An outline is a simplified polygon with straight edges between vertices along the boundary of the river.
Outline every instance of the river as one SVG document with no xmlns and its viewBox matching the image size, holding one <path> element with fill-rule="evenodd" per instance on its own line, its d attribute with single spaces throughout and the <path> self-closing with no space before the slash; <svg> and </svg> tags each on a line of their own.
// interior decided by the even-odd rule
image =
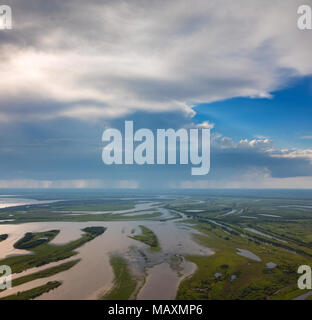
<svg viewBox="0 0 312 320">
<path fill-rule="evenodd" d="M 180 281 L 190 275 L 196 270 L 196 266 L 182 257 L 189 255 L 212 255 L 213 251 L 196 243 L 193 239 L 192 234 L 197 232 L 180 219 L 164 221 L 154 220 L 130 221 L 94 222 L 49 222 L 31 223 L 16 225 L 0 225 L 0 233 L 9 233 L 9 238 L 0 245 L 0 258 L 14 254 L 24 254 L 28 251 L 14 249 L 13 244 L 27 232 L 36 232 L 57 229 L 61 231 L 51 243 L 60 244 L 79 238 L 82 233 L 81 229 L 87 226 L 103 226 L 108 229 L 101 235 L 77 249 L 79 254 L 65 261 L 81 258 L 80 262 L 71 269 L 48 278 L 40 279 L 15 287 L 10 290 L 0 293 L 0 297 L 26 290 L 42 285 L 50 281 L 58 280 L 63 282 L 61 286 L 37 298 L 38 299 L 98 299 L 112 287 L 114 275 L 109 260 L 110 254 L 121 254 L 129 261 L 132 271 L 142 279 L 146 279 L 138 294 L 137 299 L 174 299 Z M 128 237 L 140 231 L 139 225 L 143 225 L 151 229 L 158 237 L 162 250 L 158 252 L 151 252 L 147 245 Z M 156 210 L 162 213 L 162 220 L 171 217 L 170 211 L 154 202 L 142 203 L 133 210 L 123 210 L 122 214 L 131 213 L 136 210 Z M 63 263 L 64 260 L 27 271 L 12 277 L 17 277 Z M 177 270 L 170 265 L 171 260 L 177 256 L 182 258 Z M 147 259 L 143 259 L 140 253 L 144 252 Z"/>
</svg>

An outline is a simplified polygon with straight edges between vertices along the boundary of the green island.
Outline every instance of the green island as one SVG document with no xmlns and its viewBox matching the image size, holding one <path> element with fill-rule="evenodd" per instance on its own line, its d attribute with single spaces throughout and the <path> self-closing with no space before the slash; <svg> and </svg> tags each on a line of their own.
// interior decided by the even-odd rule
<svg viewBox="0 0 312 320">
<path fill-rule="evenodd" d="M 16 294 L 7 296 L 2 298 L 0 298 L 0 300 L 28 300 L 33 299 L 43 294 L 59 287 L 62 283 L 58 281 L 53 281 L 46 283 L 46 284 L 26 291 L 20 292 Z"/>
<path fill-rule="evenodd" d="M 46 232 L 34 233 L 26 233 L 24 237 L 16 242 L 14 246 L 19 249 L 26 248 L 30 250 L 32 254 L 30 254 L 8 257 L 0 261 L 0 265 L 9 265 L 11 268 L 13 273 L 18 273 L 33 267 L 37 267 L 54 262 L 66 259 L 78 253 L 75 250 L 87 242 L 92 240 L 103 233 L 106 229 L 103 227 L 97 226 L 99 227 L 89 227 L 82 229 L 85 233 L 78 239 L 63 245 L 53 245 L 48 243 L 59 233 L 59 230 L 51 230 Z"/>
<path fill-rule="evenodd" d="M 42 244 L 50 242 L 59 232 L 59 230 L 50 230 L 50 231 L 34 233 L 29 232 L 24 235 L 24 237 L 19 240 L 14 244 L 14 248 L 19 249 L 24 249 L 26 250 L 31 249 L 37 247 Z"/>
<path fill-rule="evenodd" d="M 135 240 L 140 241 L 144 243 L 149 246 L 152 251 L 160 251 L 161 249 L 158 239 L 156 235 L 153 231 L 146 227 L 142 225 L 139 226 L 142 232 L 143 233 L 139 235 L 129 236 L 129 237 Z"/>
<path fill-rule="evenodd" d="M 101 298 L 104 300 L 128 300 L 134 292 L 137 286 L 137 282 L 135 278 L 132 274 L 129 268 L 127 261 L 123 257 L 114 255 L 110 257 L 110 262 L 112 266 L 114 274 L 114 278 L 113 285 L 112 289 L 106 294 Z"/>
<path fill-rule="evenodd" d="M 29 275 L 23 276 L 12 280 L 12 287 L 18 286 L 27 282 L 43 278 L 46 278 L 54 275 L 61 272 L 68 270 L 77 264 L 80 260 L 81 259 L 78 259 L 64 263 L 61 264 L 57 266 L 45 269 L 41 271 L 33 273 Z M 5 290 L 0 290 L 0 292 L 3 291 Z"/>
<path fill-rule="evenodd" d="M 8 238 L 8 234 L 0 234 L 0 242 L 6 240 Z"/>
</svg>

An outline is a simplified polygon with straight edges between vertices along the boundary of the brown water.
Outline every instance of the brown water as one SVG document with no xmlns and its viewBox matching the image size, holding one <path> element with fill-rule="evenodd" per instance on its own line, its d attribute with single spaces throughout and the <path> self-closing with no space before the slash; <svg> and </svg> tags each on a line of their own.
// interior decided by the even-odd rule
<svg viewBox="0 0 312 320">
<path fill-rule="evenodd" d="M 170 300 L 175 299 L 178 288 L 179 283 L 188 276 L 192 274 L 196 269 L 196 265 L 185 260 L 181 266 L 183 269 L 183 274 L 179 275 L 179 272 L 174 272 L 168 263 L 166 262 L 156 265 L 150 269 L 145 284 L 142 288 L 138 295 L 137 299 L 140 300 Z"/>
<path fill-rule="evenodd" d="M 112 287 L 113 274 L 109 259 L 110 254 L 118 253 L 123 255 L 130 263 L 132 270 L 146 280 L 137 297 L 139 299 L 174 299 L 180 281 L 185 277 L 193 273 L 196 268 L 193 263 L 183 260 L 179 266 L 179 273 L 171 267 L 169 263 L 173 255 L 209 255 L 213 253 L 210 249 L 201 246 L 193 241 L 192 235 L 195 231 L 188 226 L 182 223 L 181 219 L 163 222 L 157 221 L 124 221 L 102 222 L 64 222 L 30 223 L 19 225 L 0 225 L 0 233 L 9 233 L 9 238 L 0 244 L 0 258 L 13 254 L 25 253 L 25 250 L 15 250 L 12 245 L 27 232 L 35 232 L 55 229 L 59 229 L 61 233 L 51 242 L 58 245 L 79 238 L 82 233 L 81 229 L 87 226 L 103 226 L 108 229 L 101 235 L 78 249 L 78 254 L 70 259 L 61 261 L 24 272 L 12 277 L 17 277 L 63 263 L 70 260 L 80 258 L 80 262 L 71 269 L 48 278 L 40 279 L 15 287 L 10 290 L 0 293 L 0 297 L 20 291 L 27 290 L 54 280 L 63 281 L 62 285 L 56 289 L 44 294 L 36 299 L 97 299 Z M 154 231 L 158 237 L 162 250 L 153 254 L 145 244 L 128 237 L 134 229 L 139 233 L 139 225 L 144 225 Z M 170 213 L 167 209 L 161 208 L 162 213 L 167 217 Z M 144 252 L 146 260 L 139 251 Z"/>
</svg>

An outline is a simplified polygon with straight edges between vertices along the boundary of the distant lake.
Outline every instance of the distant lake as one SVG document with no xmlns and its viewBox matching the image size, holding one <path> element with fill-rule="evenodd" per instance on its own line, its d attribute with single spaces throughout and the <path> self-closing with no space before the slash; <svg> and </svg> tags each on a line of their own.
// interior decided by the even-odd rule
<svg viewBox="0 0 312 320">
<path fill-rule="evenodd" d="M 13 196 L 1 195 L 0 196 L 0 209 L 11 207 L 28 205 L 41 204 L 47 204 L 59 201 L 60 200 L 50 200 L 42 201 L 33 199 L 19 198 L 14 198 Z"/>
</svg>

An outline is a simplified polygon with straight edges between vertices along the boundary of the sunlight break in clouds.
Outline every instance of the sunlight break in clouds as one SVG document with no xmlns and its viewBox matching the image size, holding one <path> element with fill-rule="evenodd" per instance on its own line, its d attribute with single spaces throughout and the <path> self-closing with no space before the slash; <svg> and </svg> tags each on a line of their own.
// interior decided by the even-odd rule
<svg viewBox="0 0 312 320">
<path fill-rule="evenodd" d="M 1 47 L 0 58 L 0 92 L 2 99 L 0 103 L 0 121 L 30 120 L 46 120 L 64 117 L 86 120 L 107 119 L 125 116 L 136 111 L 161 112 L 180 110 L 192 116 L 192 108 L 196 103 L 216 101 L 239 96 L 250 97 L 270 97 L 270 93 L 286 84 L 289 77 L 312 74 L 311 56 L 312 43 L 308 34 L 296 28 L 298 0 L 272 0 L 268 6 L 266 1 L 239 0 L 230 2 L 225 0 L 211 1 L 202 0 L 152 1 L 90 1 L 86 7 L 84 2 L 71 0 L 61 3 L 33 0 L 26 4 L 13 0 L 10 5 L 17 8 L 15 16 L 16 23 L 10 37 L 0 35 Z M 47 100 L 52 103 L 41 108 L 32 106 Z M 25 99 L 29 102 L 26 109 L 20 105 Z M 45 18 L 48 11 L 49 19 Z"/>
</svg>

